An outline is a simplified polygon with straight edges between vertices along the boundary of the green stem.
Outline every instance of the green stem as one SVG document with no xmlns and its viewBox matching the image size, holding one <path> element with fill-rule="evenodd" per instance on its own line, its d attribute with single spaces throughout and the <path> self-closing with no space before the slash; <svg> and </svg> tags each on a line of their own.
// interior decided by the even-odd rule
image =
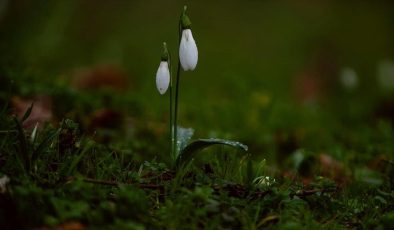
<svg viewBox="0 0 394 230">
<path fill-rule="evenodd" d="M 177 144 L 177 130 L 178 124 L 177 126 L 178 109 L 178 105 L 179 91 L 180 73 L 180 61 L 178 61 L 177 76 L 176 82 L 175 97 L 175 105 L 174 122 L 174 146 L 175 157 L 178 153 Z"/>
<path fill-rule="evenodd" d="M 176 159 L 178 152 L 177 146 L 177 142 L 178 138 L 177 139 L 177 134 L 178 128 L 177 130 L 178 124 L 177 126 L 178 108 L 179 89 L 180 73 L 180 63 L 179 54 L 178 56 L 178 61 L 177 72 L 176 81 L 175 98 L 175 102 L 174 121 L 173 131 L 174 133 L 174 139 L 173 143 L 174 159 Z M 181 41 L 182 31 L 182 15 L 184 14 L 183 12 L 179 21 L 178 30 L 178 48 L 179 46 Z"/>
<path fill-rule="evenodd" d="M 168 60 L 170 71 L 170 81 L 169 92 L 170 114 L 170 119 L 169 134 L 170 154 L 174 161 L 175 159 L 175 153 L 173 147 L 174 136 L 173 127 L 173 99 L 172 84 L 173 80 L 172 79 L 172 64 L 171 55 L 169 52 L 169 62 Z"/>
</svg>

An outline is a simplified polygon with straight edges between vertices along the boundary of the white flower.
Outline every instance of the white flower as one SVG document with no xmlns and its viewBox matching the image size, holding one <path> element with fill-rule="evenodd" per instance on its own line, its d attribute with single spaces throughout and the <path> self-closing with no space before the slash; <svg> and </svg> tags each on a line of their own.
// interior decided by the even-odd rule
<svg viewBox="0 0 394 230">
<path fill-rule="evenodd" d="M 196 44 L 191 31 L 190 29 L 184 29 L 182 32 L 182 36 L 180 44 L 179 53 L 180 62 L 183 69 L 183 70 L 187 71 L 190 70 L 194 70 L 197 64 L 198 58 L 198 52 Z"/>
<path fill-rule="evenodd" d="M 159 93 L 163 95 L 167 90 L 169 86 L 170 80 L 170 75 L 168 63 L 167 61 L 161 61 L 158 69 L 156 75 L 156 85 L 159 92 Z"/>
</svg>

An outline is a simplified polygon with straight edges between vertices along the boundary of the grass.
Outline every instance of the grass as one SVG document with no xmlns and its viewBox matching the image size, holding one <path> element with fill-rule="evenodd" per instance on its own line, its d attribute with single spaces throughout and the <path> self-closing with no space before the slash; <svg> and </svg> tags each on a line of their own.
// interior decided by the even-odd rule
<svg viewBox="0 0 394 230">
<path fill-rule="evenodd" d="M 259 111 L 267 117 L 268 125 L 256 139 L 244 135 L 244 140 L 252 149 L 246 155 L 230 148 L 220 147 L 202 151 L 193 163 L 176 170 L 172 169 L 168 152 L 166 131 L 158 131 L 159 123 L 153 126 L 136 125 L 132 134 L 124 135 L 122 129 L 89 133 L 84 124 L 63 118 L 58 124 L 48 124 L 38 130 L 36 134 L 32 134 L 33 128 L 23 129 L 23 120 L 9 115 L 9 107 L 5 106 L 1 113 L 1 174 L 6 175 L 11 179 L 6 192 L 1 194 L 1 223 L 4 229 L 42 227 L 87 226 L 91 228 L 119 228 L 142 229 L 146 228 L 195 229 L 239 228 L 248 229 L 271 228 L 339 228 L 388 228 L 393 220 L 393 133 L 391 121 L 381 119 L 365 123 L 352 119 L 352 114 L 342 109 L 339 118 L 352 121 L 343 127 L 330 117 L 317 116 L 310 109 L 277 103 Z M 90 97 L 89 93 L 75 91 L 73 97 L 79 98 L 75 111 L 93 104 L 85 102 L 84 97 Z M 330 156 L 328 163 L 321 160 L 321 156 Z M 54 92 L 69 92 L 67 86 Z M 138 116 L 136 123 L 148 122 Z M 289 121 L 289 109 L 295 121 Z M 124 100 L 123 95 L 113 101 Z M 276 120 L 283 121 L 279 128 Z M 28 110 L 23 118 L 28 120 Z M 103 92 L 99 98 L 106 98 Z"/>
</svg>

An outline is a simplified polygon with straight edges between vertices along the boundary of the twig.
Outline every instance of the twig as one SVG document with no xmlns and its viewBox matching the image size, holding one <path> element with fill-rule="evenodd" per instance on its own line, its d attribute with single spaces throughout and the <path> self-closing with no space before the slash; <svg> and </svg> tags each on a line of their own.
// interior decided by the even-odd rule
<svg viewBox="0 0 394 230">
<path fill-rule="evenodd" d="M 113 181 L 109 181 L 99 180 L 88 178 L 84 178 L 83 181 L 86 182 L 90 183 L 103 185 L 116 186 L 120 186 L 122 184 L 128 184 L 126 183 L 121 183 Z"/>
<path fill-rule="evenodd" d="M 89 183 L 104 185 L 111 186 L 116 186 L 118 187 L 122 185 L 134 185 L 140 188 L 145 189 L 160 189 L 160 190 L 164 188 L 162 185 L 154 184 L 139 183 L 123 182 L 110 181 L 93 179 L 91 178 L 83 178 L 83 181 Z M 72 177 L 68 179 L 68 181 L 72 181 L 76 179 L 75 177 Z"/>
<path fill-rule="evenodd" d="M 326 192 L 332 192 L 336 191 L 336 187 L 335 189 L 320 189 L 304 190 L 299 190 L 295 192 L 290 194 L 289 196 L 292 198 L 295 196 L 297 196 L 301 198 L 304 197 L 316 194 L 317 193 L 321 192 L 322 194 Z"/>
<path fill-rule="evenodd" d="M 0 130 L 0 133 L 13 133 L 17 132 L 17 130 Z"/>
</svg>

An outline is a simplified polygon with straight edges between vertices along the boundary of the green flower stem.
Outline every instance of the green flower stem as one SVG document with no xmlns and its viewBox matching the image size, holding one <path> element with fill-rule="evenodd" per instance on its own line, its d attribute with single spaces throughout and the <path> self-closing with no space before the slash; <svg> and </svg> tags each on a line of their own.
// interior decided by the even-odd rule
<svg viewBox="0 0 394 230">
<path fill-rule="evenodd" d="M 177 74 L 175 94 L 175 103 L 174 120 L 174 144 L 173 142 L 174 153 L 175 159 L 178 153 L 177 152 L 177 127 L 178 107 L 179 90 L 180 74 L 180 61 L 178 60 Z"/>
<path fill-rule="evenodd" d="M 174 112 L 172 106 L 173 101 L 172 78 L 172 72 L 170 72 L 170 127 L 171 149 L 171 154 L 173 158 L 173 162 L 175 162 L 176 157 L 177 159 L 178 151 L 177 145 L 178 139 L 177 135 L 178 133 L 178 126 L 177 122 L 178 118 L 178 107 L 179 91 L 180 79 L 181 65 L 180 60 L 178 54 L 178 62 L 176 78 L 175 95 L 174 104 L 175 102 L 174 108 Z M 190 26 L 190 21 L 185 14 L 187 8 L 185 6 L 179 20 L 178 29 L 178 48 L 179 46 L 181 41 L 183 25 L 186 21 L 187 26 Z M 171 66 L 171 62 L 170 64 L 170 71 L 172 70 Z M 174 113 L 173 117 L 172 113 Z M 171 57 L 170 60 L 171 61 Z"/>
<path fill-rule="evenodd" d="M 169 133 L 169 145 L 171 157 L 172 157 L 174 161 L 176 156 L 173 147 L 174 136 L 173 121 L 173 100 L 172 83 L 173 79 L 172 78 L 172 62 L 171 55 L 169 52 L 169 59 L 168 64 L 169 62 L 170 76 L 169 95 L 170 112 Z"/>
<path fill-rule="evenodd" d="M 180 63 L 179 54 L 178 57 L 178 62 L 176 79 L 175 98 L 175 105 L 174 118 L 173 133 L 174 131 L 173 150 L 174 154 L 173 155 L 175 160 L 176 158 L 178 153 L 177 152 L 177 130 L 178 124 L 177 126 L 178 110 L 178 104 L 179 92 L 180 72 L 181 65 Z M 181 41 L 182 31 L 182 18 L 184 14 L 184 12 L 182 12 L 179 22 L 178 29 L 179 29 L 178 33 L 179 37 L 178 42 L 178 48 L 179 46 Z"/>
</svg>

